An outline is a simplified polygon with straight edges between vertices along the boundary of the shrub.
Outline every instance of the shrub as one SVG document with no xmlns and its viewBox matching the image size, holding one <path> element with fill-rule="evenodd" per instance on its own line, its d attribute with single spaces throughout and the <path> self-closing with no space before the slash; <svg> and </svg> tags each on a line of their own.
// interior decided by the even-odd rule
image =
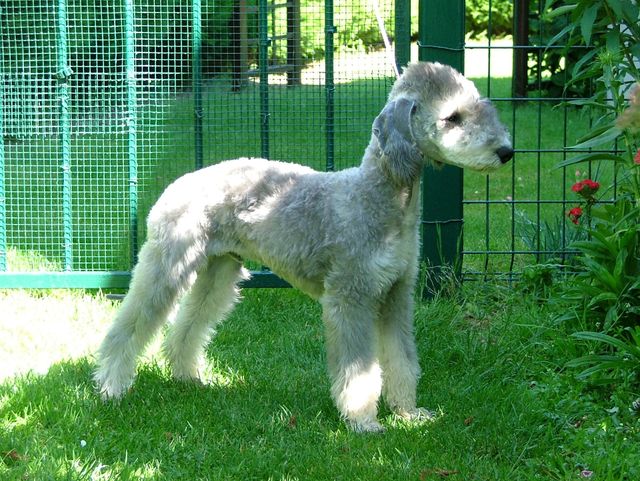
<svg viewBox="0 0 640 481">
<path fill-rule="evenodd" d="M 587 233 L 587 239 L 573 243 L 581 254 L 579 261 L 581 268 L 561 296 L 571 307 L 563 319 L 577 321 L 588 330 L 575 336 L 594 344 L 599 352 L 573 361 L 570 365 L 587 368 L 580 373 L 584 378 L 596 373 L 617 371 L 616 377 L 639 380 L 635 373 L 639 367 L 637 360 L 640 319 L 640 173 L 640 93 L 632 87 L 640 78 L 640 73 L 635 63 L 640 51 L 640 28 L 636 22 L 640 11 L 632 0 L 579 0 L 576 4 L 562 6 L 551 12 L 550 17 L 564 17 L 566 25 L 557 39 L 567 36 L 567 44 L 593 47 L 573 69 L 569 85 L 584 81 L 592 82 L 596 91 L 589 100 L 572 103 L 588 106 L 598 114 L 592 130 L 576 147 L 588 152 L 563 161 L 560 166 L 593 161 L 614 162 L 617 182 L 605 191 L 616 193 L 611 200 L 595 197 L 600 186 L 589 179 L 575 184 L 572 190 L 579 196 L 580 205 L 567 212 L 571 220 Z M 589 152 L 593 147 L 600 147 L 599 151 Z"/>
<path fill-rule="evenodd" d="M 465 26 L 467 34 L 470 38 L 480 38 L 489 34 L 493 37 L 500 37 L 512 34 L 513 4 L 513 0 L 495 0 L 490 3 L 485 0 L 467 0 L 465 5 L 466 9 L 465 14 Z M 491 9 L 488 7 L 491 3 Z M 489 26 L 491 31 L 489 32 Z"/>
</svg>

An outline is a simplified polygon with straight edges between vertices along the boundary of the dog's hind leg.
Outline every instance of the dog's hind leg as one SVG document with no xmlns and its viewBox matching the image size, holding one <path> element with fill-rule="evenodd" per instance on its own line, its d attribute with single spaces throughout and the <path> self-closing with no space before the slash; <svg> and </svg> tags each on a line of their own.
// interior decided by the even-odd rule
<svg viewBox="0 0 640 481">
<path fill-rule="evenodd" d="M 354 430 L 375 432 L 384 430 L 377 420 L 377 405 L 381 390 L 381 372 L 375 353 L 374 320 L 376 316 L 375 303 L 369 300 L 354 303 L 355 296 L 345 294 L 333 295 L 325 293 L 321 300 L 326 333 L 326 347 L 329 372 L 332 382 L 331 392 L 339 411 Z"/>
<path fill-rule="evenodd" d="M 202 352 L 210 337 L 216 324 L 222 320 L 231 310 L 239 297 L 238 281 L 247 277 L 246 271 L 239 260 L 229 255 L 210 258 L 207 265 L 197 275 L 197 279 L 182 301 L 177 317 L 167 336 L 164 345 L 164 352 L 171 366 L 173 375 L 176 379 L 196 379 L 200 377 L 199 369 Z"/>
<path fill-rule="evenodd" d="M 140 252 L 138 263 L 134 270 L 130 288 L 114 321 L 99 349 L 97 367 L 94 377 L 103 398 L 120 398 L 131 384 L 135 375 L 136 358 L 158 330 L 165 322 L 178 296 L 188 284 L 199 262 L 207 259 L 186 250 L 179 251 L 164 248 L 155 239 L 150 239 L 143 246 Z"/>
</svg>

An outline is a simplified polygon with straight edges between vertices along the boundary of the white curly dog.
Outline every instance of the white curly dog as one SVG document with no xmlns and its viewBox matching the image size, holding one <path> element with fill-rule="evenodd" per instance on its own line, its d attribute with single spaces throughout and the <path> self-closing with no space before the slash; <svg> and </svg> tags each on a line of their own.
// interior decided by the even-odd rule
<svg viewBox="0 0 640 481">
<path fill-rule="evenodd" d="M 373 123 L 371 139 L 359 167 L 326 174 L 295 164 L 246 158 L 227 161 L 183 176 L 168 187 L 148 215 L 148 237 L 140 252 L 129 291 L 114 322 L 99 349 L 95 379 L 104 398 L 121 398 L 134 380 L 137 356 L 167 319 L 176 302 L 185 294 L 163 347 L 176 379 L 197 379 L 203 351 L 215 326 L 232 308 L 238 297 L 237 283 L 248 276 L 241 259 L 259 261 L 322 304 L 331 393 L 343 418 L 356 431 L 382 431 L 376 415 L 381 394 L 392 411 L 407 419 L 429 418 L 429 411 L 416 407 L 416 389 L 420 371 L 413 331 L 413 298 L 418 269 L 421 170 L 427 162 L 444 163 L 486 172 L 512 159 L 513 151 L 509 136 L 492 105 L 480 96 L 474 85 L 451 67 L 436 63 L 417 63 L 409 66 L 393 87 L 385 107 Z"/>
</svg>

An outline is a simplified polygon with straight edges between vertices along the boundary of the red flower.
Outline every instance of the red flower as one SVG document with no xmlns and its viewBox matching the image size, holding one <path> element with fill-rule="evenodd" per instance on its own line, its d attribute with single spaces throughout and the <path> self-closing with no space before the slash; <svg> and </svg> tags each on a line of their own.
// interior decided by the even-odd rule
<svg viewBox="0 0 640 481">
<path fill-rule="evenodd" d="M 587 199 L 591 198 L 598 190 L 600 186 L 599 183 L 590 179 L 586 179 L 582 181 L 577 182 L 573 185 L 571 189 L 583 197 Z"/>
<path fill-rule="evenodd" d="M 640 149 L 638 149 L 638 150 L 634 157 L 634 163 L 640 165 Z"/>
<path fill-rule="evenodd" d="M 577 225 L 579 222 L 579 220 L 583 213 L 583 211 L 581 207 L 574 207 L 568 211 L 567 215 L 572 222 Z"/>
</svg>

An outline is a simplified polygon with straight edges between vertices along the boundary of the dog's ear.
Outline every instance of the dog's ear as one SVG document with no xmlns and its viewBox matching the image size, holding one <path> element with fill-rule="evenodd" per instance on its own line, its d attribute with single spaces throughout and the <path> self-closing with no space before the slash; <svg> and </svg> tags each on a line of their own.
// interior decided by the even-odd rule
<svg viewBox="0 0 640 481">
<path fill-rule="evenodd" d="M 384 164 L 390 173 L 396 180 L 404 185 L 411 185 L 420 173 L 423 162 L 422 155 L 416 146 L 413 136 L 411 123 L 417 107 L 416 103 L 408 99 L 403 98 L 388 102 L 373 124 L 372 130 L 379 143 L 384 159 Z"/>
</svg>

